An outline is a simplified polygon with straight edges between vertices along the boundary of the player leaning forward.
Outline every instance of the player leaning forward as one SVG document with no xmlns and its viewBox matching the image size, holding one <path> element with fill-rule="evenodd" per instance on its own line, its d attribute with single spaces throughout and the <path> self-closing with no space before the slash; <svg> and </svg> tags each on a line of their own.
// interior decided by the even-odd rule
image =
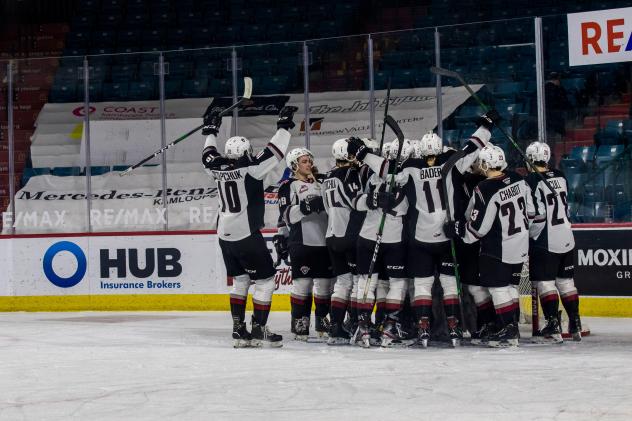
<svg viewBox="0 0 632 421">
<path fill-rule="evenodd" d="M 238 136 L 231 137 L 226 142 L 223 156 L 217 149 L 217 135 L 221 122 L 221 114 L 216 111 L 209 111 L 205 114 L 202 134 L 207 136 L 202 159 L 206 171 L 217 183 L 220 203 L 218 223 L 219 242 L 228 276 L 233 277 L 233 285 L 230 295 L 230 304 L 233 321 L 234 347 L 261 346 L 282 347 L 282 336 L 270 332 L 267 326 L 273 292 L 275 288 L 273 262 L 260 230 L 264 225 L 264 186 L 278 181 L 272 179 L 271 173 L 283 159 L 291 137 L 289 130 L 294 127 L 293 118 L 296 107 L 285 107 L 280 111 L 276 133 L 266 147 L 256 156 L 252 156 L 252 148 L 248 139 Z M 254 281 L 252 331 L 248 332 L 244 321 L 247 295 L 252 280 Z"/>
<path fill-rule="evenodd" d="M 329 329 L 328 315 L 330 306 L 332 279 L 331 267 L 325 240 L 327 225 L 327 219 L 322 196 L 322 183 L 325 177 L 316 173 L 312 154 L 307 148 L 296 148 L 287 153 L 287 164 L 293 175 L 279 187 L 279 208 L 281 216 L 289 228 L 289 252 L 292 270 L 293 283 L 291 294 L 292 327 L 297 340 L 308 340 L 312 302 L 312 288 L 316 305 L 315 316 L 315 329 L 319 337 L 324 338 Z"/>
<path fill-rule="evenodd" d="M 549 169 L 548 164 L 551 155 L 549 146 L 545 143 L 533 142 L 527 147 L 526 154 L 535 170 L 526 177 L 531 188 L 536 212 L 535 222 L 530 229 L 531 242 L 530 247 L 530 279 L 536 284 L 547 325 L 541 331 L 542 336 L 555 342 L 562 342 L 561 329 L 558 312 L 559 303 L 558 290 L 569 318 L 569 332 L 576 341 L 581 340 L 581 323 L 579 313 L 579 296 L 573 280 L 574 270 L 574 262 L 573 258 L 575 242 L 568 216 L 568 191 L 566 179 L 561 171 L 554 169 Z M 541 174 L 556 192 L 551 192 L 537 172 Z"/>
<path fill-rule="evenodd" d="M 507 165 L 504 152 L 500 147 L 488 145 L 479 152 L 479 168 L 486 178 L 476 187 L 469 206 L 470 212 L 468 221 L 459 220 L 445 225 L 445 231 L 448 236 L 458 235 L 467 243 L 480 242 L 479 273 L 478 285 L 470 285 L 469 289 L 477 306 L 491 300 L 496 312 L 498 328 L 489 338 L 488 343 L 491 347 L 506 346 L 517 346 L 519 335 L 516 317 L 516 305 L 513 295 L 515 290 L 513 284 L 519 283 L 522 267 L 528 256 L 530 219 L 534 218 L 535 212 L 530 188 L 524 179 L 516 173 L 506 170 Z"/>
</svg>

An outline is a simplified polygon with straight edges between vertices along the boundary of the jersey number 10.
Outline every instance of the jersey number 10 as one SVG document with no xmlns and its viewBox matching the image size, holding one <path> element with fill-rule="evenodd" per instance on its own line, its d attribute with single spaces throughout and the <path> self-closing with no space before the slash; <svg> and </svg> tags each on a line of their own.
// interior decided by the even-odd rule
<svg viewBox="0 0 632 421">
<path fill-rule="evenodd" d="M 228 208 L 228 213 L 239 213 L 241 210 L 241 205 L 239 195 L 238 187 L 236 181 L 227 181 L 225 182 L 218 183 L 218 189 L 220 198 L 221 206 L 220 212 L 226 212 Z"/>
</svg>

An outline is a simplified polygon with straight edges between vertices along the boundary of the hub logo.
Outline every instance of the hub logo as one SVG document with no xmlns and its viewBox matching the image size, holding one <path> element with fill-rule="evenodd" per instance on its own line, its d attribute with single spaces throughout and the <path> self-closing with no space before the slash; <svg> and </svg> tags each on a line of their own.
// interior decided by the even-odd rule
<svg viewBox="0 0 632 421">
<path fill-rule="evenodd" d="M 75 108 L 72 112 L 73 114 L 74 115 L 78 117 L 82 117 L 85 116 L 85 110 L 84 106 L 83 106 Z M 93 106 L 89 106 L 89 113 L 91 114 L 95 112 L 96 110 L 97 109 Z"/>
<path fill-rule="evenodd" d="M 572 14 L 567 15 L 568 27 L 569 62 L 571 66 L 632 61 L 632 8 L 623 8 Z"/>
<path fill-rule="evenodd" d="M 86 273 L 87 267 L 87 260 L 85 254 L 79 246 L 74 243 L 67 241 L 61 241 L 52 245 L 46 252 L 43 259 L 43 270 L 45 275 L 49 281 L 58 287 L 63 288 L 69 288 L 75 286 L 82 280 Z M 56 272 L 52 262 L 58 254 L 63 252 L 67 252 L 73 255 L 77 262 L 77 266 L 75 273 L 68 277 L 62 277 Z"/>
<path fill-rule="evenodd" d="M 151 248 L 143 250 L 144 254 L 144 258 L 140 258 L 138 249 L 132 248 L 130 249 L 116 249 L 115 255 L 111 255 L 110 250 L 106 249 L 100 249 L 100 274 L 101 278 L 111 278 L 110 269 L 114 269 L 115 277 L 120 279 L 127 277 L 128 269 L 131 276 L 142 279 L 147 278 L 155 274 L 160 278 L 177 277 L 182 274 L 182 266 L 180 262 L 181 252 L 175 248 Z"/>
</svg>

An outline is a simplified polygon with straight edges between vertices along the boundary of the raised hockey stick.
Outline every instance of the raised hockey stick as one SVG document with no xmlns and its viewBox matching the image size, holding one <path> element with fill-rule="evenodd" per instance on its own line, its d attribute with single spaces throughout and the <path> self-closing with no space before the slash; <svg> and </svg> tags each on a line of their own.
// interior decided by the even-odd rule
<svg viewBox="0 0 632 421">
<path fill-rule="evenodd" d="M 385 107 L 384 114 L 383 125 L 380 143 L 379 149 L 380 157 L 382 154 L 385 135 L 386 123 L 386 119 L 388 115 L 388 110 L 390 102 L 391 84 L 391 77 L 389 76 L 387 83 L 387 91 Z"/>
<path fill-rule="evenodd" d="M 160 155 L 177 144 L 203 128 L 205 124 L 203 124 L 191 130 L 155 152 L 119 174 L 119 176 L 123 176 L 127 175 L 137 168 L 156 157 Z M 230 112 L 237 107 L 241 105 L 244 100 L 250 98 L 252 94 L 252 79 L 249 77 L 244 77 L 244 94 L 238 101 L 222 111 L 221 114 L 223 116 Z"/>
<path fill-rule="evenodd" d="M 439 67 L 433 66 L 429 68 L 431 72 L 437 75 L 449 77 L 457 79 L 475 100 L 485 112 L 489 111 L 490 109 L 480 98 L 458 72 Z M 541 173 L 537 172 L 525 154 L 516 142 L 513 137 L 504 127 L 497 125 L 497 127 L 509 141 L 522 158 L 531 171 L 536 173 L 552 193 L 557 197 L 557 193 L 547 180 Z"/>
<path fill-rule="evenodd" d="M 389 174 L 390 178 L 387 191 L 391 193 L 395 186 L 395 176 L 401 156 L 401 153 L 404 141 L 404 136 L 401 129 L 393 117 L 387 115 L 384 121 L 391 129 L 395 133 L 398 140 L 398 149 L 395 161 L 395 165 L 390 169 Z M 377 259 L 382 239 L 386 217 L 386 212 L 383 211 L 382 214 L 376 237 L 376 242 L 373 255 L 369 266 L 367 282 L 364 292 L 362 302 L 365 303 L 367 298 L 372 275 Z"/>
</svg>

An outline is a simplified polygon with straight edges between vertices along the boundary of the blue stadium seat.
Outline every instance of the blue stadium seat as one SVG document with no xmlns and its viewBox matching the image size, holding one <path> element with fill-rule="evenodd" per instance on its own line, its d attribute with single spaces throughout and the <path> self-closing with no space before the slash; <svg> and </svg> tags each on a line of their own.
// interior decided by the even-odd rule
<svg viewBox="0 0 632 421">
<path fill-rule="evenodd" d="M 77 91 L 75 82 L 68 82 L 64 84 L 56 83 L 50 91 L 49 101 L 54 103 L 75 102 L 77 98 Z"/>
<path fill-rule="evenodd" d="M 128 97 L 128 82 L 123 82 L 121 83 L 107 83 L 103 84 L 103 101 L 115 101 L 126 100 Z"/>
<path fill-rule="evenodd" d="M 111 68 L 111 74 L 112 82 L 116 83 L 119 82 L 128 82 L 137 78 L 137 65 L 124 64 L 122 65 L 113 65 Z"/>
<path fill-rule="evenodd" d="M 623 151 L 625 146 L 621 145 L 606 145 L 604 146 L 600 146 L 597 151 L 597 157 L 619 157 Z"/>
<path fill-rule="evenodd" d="M 136 82 L 134 81 L 129 84 L 128 96 L 129 100 L 149 100 L 157 98 L 155 86 L 152 79 L 146 81 Z"/>
<path fill-rule="evenodd" d="M 189 98 L 197 98 L 206 97 L 208 89 L 208 84 L 207 80 L 184 80 L 182 87 L 182 97 Z"/>
<path fill-rule="evenodd" d="M 572 149 L 570 155 L 571 157 L 582 161 L 585 163 L 593 161 L 595 156 L 595 146 L 577 146 Z"/>
<path fill-rule="evenodd" d="M 461 131 L 457 129 L 455 130 L 444 130 L 443 133 L 443 141 L 444 145 L 454 146 L 457 145 L 457 146 L 461 144 Z"/>
<path fill-rule="evenodd" d="M 495 85 L 492 92 L 494 98 L 499 99 L 508 99 L 514 102 L 518 96 L 525 86 L 523 82 L 502 82 Z"/>
<path fill-rule="evenodd" d="M 231 80 L 227 79 L 212 79 L 209 85 L 208 96 L 218 96 L 229 95 L 232 91 L 232 84 Z"/>
<path fill-rule="evenodd" d="M 182 80 L 178 79 L 172 80 L 165 80 L 164 89 L 165 94 L 165 98 L 168 99 L 180 98 L 182 94 Z"/>
</svg>

